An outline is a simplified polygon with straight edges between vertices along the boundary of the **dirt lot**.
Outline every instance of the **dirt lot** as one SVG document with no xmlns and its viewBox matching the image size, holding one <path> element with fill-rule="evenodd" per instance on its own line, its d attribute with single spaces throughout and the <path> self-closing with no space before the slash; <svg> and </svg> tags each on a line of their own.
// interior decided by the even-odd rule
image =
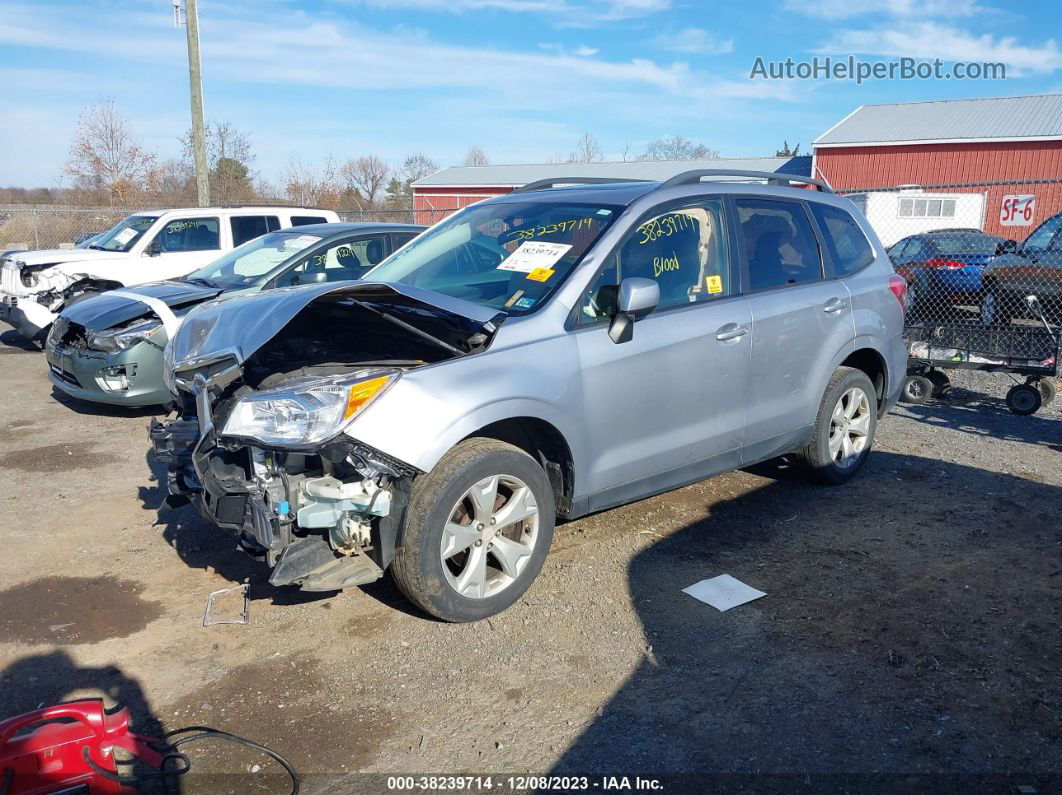
<svg viewBox="0 0 1062 795">
<path fill-rule="evenodd" d="M 896 411 L 879 425 L 878 449 L 860 479 L 843 488 L 810 487 L 776 464 L 733 474 L 559 527 L 543 573 L 524 599 L 492 621 L 458 627 L 432 621 L 415 612 L 386 581 L 335 596 L 270 588 L 261 569 L 187 507 L 154 522 L 163 494 L 145 458 L 148 412 L 100 412 L 53 397 L 40 353 L 19 349 L 9 331 L 0 342 L 0 718 L 76 696 L 98 694 L 131 707 L 142 732 L 203 723 L 273 745 L 309 777 L 307 790 L 341 792 L 370 786 L 350 773 L 680 773 L 787 774 L 795 778 L 732 778 L 730 789 L 890 789 L 918 774 L 1000 774 L 1044 792 L 1062 784 L 1062 649 L 1058 615 L 1062 573 L 1062 399 L 1032 418 L 1013 417 L 1003 406 L 1001 378 L 969 380 L 946 400 Z M 768 597 L 721 614 L 679 592 L 690 583 L 726 572 L 768 593 Z M 249 626 L 200 626 L 207 593 L 250 578 L 253 601 Z M 237 774 L 260 761 L 259 784 L 271 768 L 253 755 L 211 747 L 195 754 L 196 770 Z M 198 780 L 187 791 L 218 791 L 221 779 Z M 1003 781 L 983 779 L 963 787 L 1003 788 Z M 235 792 L 250 789 L 246 781 L 226 779 Z"/>
</svg>

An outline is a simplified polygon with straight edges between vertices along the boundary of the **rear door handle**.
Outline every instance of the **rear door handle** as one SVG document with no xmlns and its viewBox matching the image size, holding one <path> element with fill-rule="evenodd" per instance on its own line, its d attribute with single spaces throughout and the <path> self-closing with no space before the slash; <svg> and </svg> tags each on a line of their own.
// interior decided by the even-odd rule
<svg viewBox="0 0 1062 795">
<path fill-rule="evenodd" d="M 823 307 L 823 311 L 827 313 L 834 314 L 840 313 L 845 308 L 847 304 L 846 300 L 835 297 L 826 302 Z"/>
<path fill-rule="evenodd" d="M 720 341 L 729 341 L 739 339 L 749 333 L 749 328 L 745 326 L 740 326 L 735 323 L 730 323 L 722 326 L 716 331 L 716 339 Z"/>
</svg>

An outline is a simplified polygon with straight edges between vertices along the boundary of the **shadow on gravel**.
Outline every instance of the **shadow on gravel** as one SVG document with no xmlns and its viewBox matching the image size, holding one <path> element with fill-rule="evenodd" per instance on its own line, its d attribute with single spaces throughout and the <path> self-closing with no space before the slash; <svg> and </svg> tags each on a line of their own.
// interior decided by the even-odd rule
<svg viewBox="0 0 1062 795">
<path fill-rule="evenodd" d="M 929 424 L 949 428 L 977 436 L 1042 445 L 1062 453 L 1062 422 L 1059 418 L 1048 415 L 1036 414 L 1024 417 L 1015 415 L 1007 409 L 1004 401 L 972 393 L 961 392 L 952 397 L 950 392 L 941 399 L 936 399 L 921 405 L 903 404 L 902 408 L 920 421 Z"/>
<path fill-rule="evenodd" d="M 25 338 L 12 328 L 0 334 L 0 354 L 29 353 L 42 353 L 41 346 L 32 341 Z"/>
<path fill-rule="evenodd" d="M 53 386 L 51 395 L 54 400 L 79 414 L 86 415 L 126 418 L 161 416 L 169 413 L 169 408 L 161 406 L 146 406 L 142 407 L 126 406 L 119 406 L 82 400 L 66 394 Z"/>
<path fill-rule="evenodd" d="M 903 775 L 952 777 L 937 783 L 958 786 L 957 774 L 1005 774 L 1032 785 L 1062 773 L 1062 678 L 1058 677 L 1057 606 L 1062 580 L 1062 489 L 1016 477 L 920 457 L 874 452 L 863 475 L 844 487 L 809 486 L 780 461 L 753 468 L 769 481 L 729 501 L 706 507 L 705 517 L 643 549 L 629 565 L 629 590 L 645 632 L 645 659 L 554 766 L 553 774 L 736 774 L 731 791 L 831 791 L 842 783 L 824 776 L 857 774 L 840 788 L 850 791 L 925 791 L 928 779 L 906 787 Z M 722 613 L 679 590 L 700 580 L 726 573 L 768 593 L 766 597 Z M 967 779 L 965 792 L 995 787 L 986 779 Z M 690 789 L 704 791 L 707 780 L 689 778 Z"/>
<path fill-rule="evenodd" d="M 14 661 L 0 672 L 0 720 L 71 700 L 103 697 L 107 707 L 120 706 L 130 709 L 133 731 L 148 736 L 161 736 L 163 729 L 138 681 L 128 676 L 117 666 L 90 667 L 80 666 L 64 651 L 55 650 L 44 654 L 28 655 Z"/>
</svg>

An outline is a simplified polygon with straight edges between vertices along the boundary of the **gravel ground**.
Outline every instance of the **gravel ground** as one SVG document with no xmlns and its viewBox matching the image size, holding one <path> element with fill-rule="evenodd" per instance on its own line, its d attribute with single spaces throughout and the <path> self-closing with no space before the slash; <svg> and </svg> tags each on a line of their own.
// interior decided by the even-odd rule
<svg viewBox="0 0 1062 795">
<path fill-rule="evenodd" d="M 781 462 L 738 472 L 560 526 L 543 572 L 525 598 L 493 620 L 458 627 L 429 620 L 412 609 L 387 581 L 333 596 L 270 588 L 263 569 L 187 507 L 155 520 L 163 494 L 145 457 L 148 412 L 101 411 L 52 394 L 40 354 L 20 348 L 9 331 L 0 337 L 0 544 L 0 718 L 77 696 L 96 695 L 132 708 L 137 728 L 147 734 L 200 722 L 266 743 L 292 759 L 312 793 L 370 788 L 359 773 L 736 773 L 731 789 L 894 789 L 923 775 L 992 774 L 1045 791 L 1062 785 L 1062 678 L 1058 607 L 1062 581 L 1062 400 L 1025 419 L 1005 411 L 1003 378 L 961 373 L 947 399 L 899 408 L 879 424 L 877 449 L 860 478 L 841 489 L 805 485 Z M 233 776 L 193 779 L 186 792 L 247 791 L 249 775 L 266 790 L 285 791 L 264 758 L 213 746 L 194 753 L 195 771 Z M 682 587 L 725 572 L 769 594 L 722 614 L 680 592 Z M 252 600 L 250 625 L 201 627 L 207 594 L 250 578 Z M 963 780 L 964 790 L 1002 787 L 1002 779 Z"/>
</svg>

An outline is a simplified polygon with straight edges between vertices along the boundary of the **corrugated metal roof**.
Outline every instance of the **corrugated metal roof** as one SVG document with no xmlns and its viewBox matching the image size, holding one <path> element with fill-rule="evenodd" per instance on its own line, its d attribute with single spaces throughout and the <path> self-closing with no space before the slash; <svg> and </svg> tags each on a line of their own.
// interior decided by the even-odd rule
<svg viewBox="0 0 1062 795">
<path fill-rule="evenodd" d="M 908 142 L 939 142 L 1011 139 L 1062 139 L 1062 93 L 1015 97 L 950 100 L 861 106 L 814 141 L 813 146 L 863 145 Z"/>
<path fill-rule="evenodd" d="M 800 156 L 788 158 L 723 158 L 707 160 L 677 161 L 653 161 L 545 164 L 496 165 L 446 168 L 413 183 L 413 187 L 500 187 L 513 188 L 543 179 L 566 177 L 597 177 L 662 181 L 684 171 L 706 168 L 765 171 L 810 176 L 811 156 Z"/>
</svg>

